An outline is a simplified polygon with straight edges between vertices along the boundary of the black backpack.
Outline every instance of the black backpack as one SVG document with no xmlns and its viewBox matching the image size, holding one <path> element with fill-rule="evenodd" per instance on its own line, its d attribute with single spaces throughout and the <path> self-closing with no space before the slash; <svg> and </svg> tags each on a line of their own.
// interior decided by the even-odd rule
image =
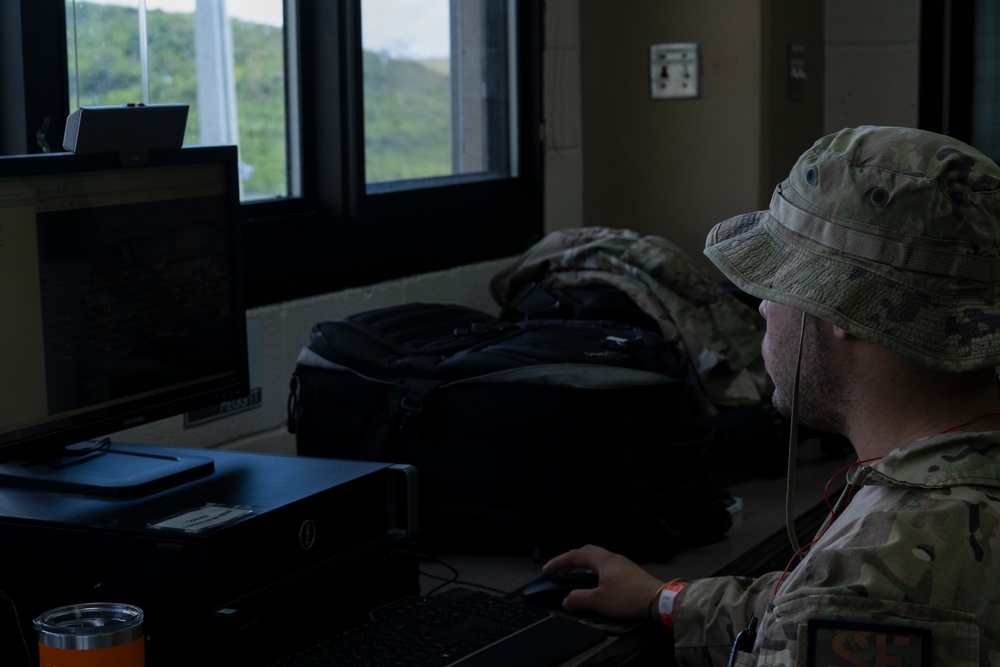
<svg viewBox="0 0 1000 667">
<path fill-rule="evenodd" d="M 463 306 L 416 303 L 370 311 L 315 325 L 294 371 L 289 409 L 289 429 L 296 434 L 299 455 L 388 461 L 413 464 L 419 472 L 422 541 L 440 550 L 530 554 L 540 559 L 590 541 L 640 560 L 664 560 L 687 544 L 720 540 L 731 522 L 711 477 L 704 472 L 712 432 L 695 424 L 689 415 L 686 357 L 677 344 L 645 329 L 598 320 L 533 319 L 512 323 Z"/>
</svg>

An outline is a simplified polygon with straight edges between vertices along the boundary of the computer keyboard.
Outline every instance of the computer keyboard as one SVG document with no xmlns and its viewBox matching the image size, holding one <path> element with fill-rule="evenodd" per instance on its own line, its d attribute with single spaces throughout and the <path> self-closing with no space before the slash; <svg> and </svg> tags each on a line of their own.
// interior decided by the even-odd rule
<svg viewBox="0 0 1000 667">
<path fill-rule="evenodd" d="M 520 667 L 554 667 L 603 640 L 605 632 L 519 602 L 469 588 L 457 587 L 429 597 L 408 598 L 376 611 L 371 621 L 276 663 L 271 667 L 360 666 L 428 666 L 497 667 L 513 665 Z"/>
</svg>

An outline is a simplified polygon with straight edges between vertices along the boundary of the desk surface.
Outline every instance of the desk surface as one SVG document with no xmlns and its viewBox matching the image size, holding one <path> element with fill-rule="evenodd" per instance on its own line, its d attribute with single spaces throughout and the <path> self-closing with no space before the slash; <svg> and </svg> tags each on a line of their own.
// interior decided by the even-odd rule
<svg viewBox="0 0 1000 667">
<path fill-rule="evenodd" d="M 730 492 L 744 502 L 742 511 L 735 513 L 733 526 L 722 541 L 685 550 L 663 563 L 644 563 L 643 567 L 663 581 L 674 577 L 693 579 L 723 574 L 747 574 L 774 569 L 766 566 L 776 557 L 787 559 L 791 553 L 785 525 L 785 493 L 786 479 L 749 480 L 729 487 Z M 829 491 L 832 503 L 845 483 L 843 476 L 835 474 L 851 461 L 817 456 L 800 456 L 794 495 L 794 507 L 800 543 L 807 543 L 828 514 L 823 492 L 834 475 Z M 541 575 L 541 564 L 527 557 L 448 554 L 437 556 L 459 573 L 457 582 L 484 586 L 506 592 L 514 592 Z M 448 578 L 454 575 L 443 565 L 431 563 L 422 566 L 421 586 L 425 592 L 440 586 L 442 581 L 427 574 Z M 588 664 L 591 657 L 607 648 L 603 645 L 573 660 L 572 665 Z"/>
<path fill-rule="evenodd" d="M 785 526 L 785 477 L 777 479 L 753 480 L 734 485 L 728 490 L 744 502 L 743 510 L 734 514 L 734 524 L 722 541 L 683 550 L 664 563 L 643 563 L 644 568 L 662 579 L 680 578 L 693 579 L 722 574 L 740 574 L 752 571 L 756 563 L 771 552 L 788 544 Z M 512 592 L 540 576 L 541 564 L 528 557 L 455 554 L 438 555 L 443 561 L 457 570 L 460 581 Z M 800 542 L 804 543 L 813 537 L 812 530 L 818 517 L 821 522 L 825 513 L 824 488 L 833 475 L 850 462 L 845 459 L 834 460 L 824 457 L 809 459 L 800 457 L 796 483 L 794 507 L 799 524 Z M 443 566 L 432 563 L 424 566 L 424 572 L 449 578 L 452 574 Z M 439 579 L 423 576 L 420 582 L 425 592 L 442 584 Z M 844 483 L 842 478 L 831 484 L 830 493 L 833 501 Z"/>
</svg>

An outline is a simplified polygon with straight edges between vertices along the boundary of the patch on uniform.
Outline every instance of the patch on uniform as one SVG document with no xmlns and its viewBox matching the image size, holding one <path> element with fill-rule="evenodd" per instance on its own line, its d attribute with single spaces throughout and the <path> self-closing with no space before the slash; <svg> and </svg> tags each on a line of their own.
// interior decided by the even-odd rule
<svg viewBox="0 0 1000 667">
<path fill-rule="evenodd" d="M 881 667 L 885 666 L 916 667 L 929 667 L 931 663 L 931 630 L 901 626 L 841 621 L 812 620 L 808 624 L 807 667 Z"/>
</svg>

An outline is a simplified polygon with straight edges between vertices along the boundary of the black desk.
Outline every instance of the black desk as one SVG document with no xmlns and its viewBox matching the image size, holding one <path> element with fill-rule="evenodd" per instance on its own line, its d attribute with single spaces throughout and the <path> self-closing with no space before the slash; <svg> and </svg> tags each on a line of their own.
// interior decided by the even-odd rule
<svg viewBox="0 0 1000 667">
<path fill-rule="evenodd" d="M 785 495 L 786 479 L 750 480 L 733 486 L 729 491 L 743 501 L 743 509 L 734 515 L 734 524 L 723 541 L 682 551 L 666 562 L 642 564 L 648 571 L 662 580 L 677 578 L 694 579 L 727 574 L 750 575 L 784 568 L 792 554 L 785 526 Z M 817 454 L 814 458 L 800 457 L 794 496 L 794 504 L 799 541 L 804 544 L 810 540 L 829 514 L 823 493 L 827 482 L 851 460 L 831 459 Z M 541 565 L 530 558 L 457 554 L 445 554 L 436 556 L 458 571 L 458 583 L 478 584 L 512 593 L 541 575 Z M 635 656 L 654 649 L 651 632 L 638 632 L 623 638 L 613 637 L 566 665 L 578 666 L 641 664 L 627 661 L 626 654 Z M 421 567 L 423 572 L 447 578 L 453 574 L 444 567 L 432 562 Z M 843 475 L 838 475 L 828 490 L 833 503 L 845 483 Z M 420 583 L 425 593 L 441 585 L 440 579 L 423 575 Z M 662 640 L 667 634 L 659 631 Z"/>
</svg>

